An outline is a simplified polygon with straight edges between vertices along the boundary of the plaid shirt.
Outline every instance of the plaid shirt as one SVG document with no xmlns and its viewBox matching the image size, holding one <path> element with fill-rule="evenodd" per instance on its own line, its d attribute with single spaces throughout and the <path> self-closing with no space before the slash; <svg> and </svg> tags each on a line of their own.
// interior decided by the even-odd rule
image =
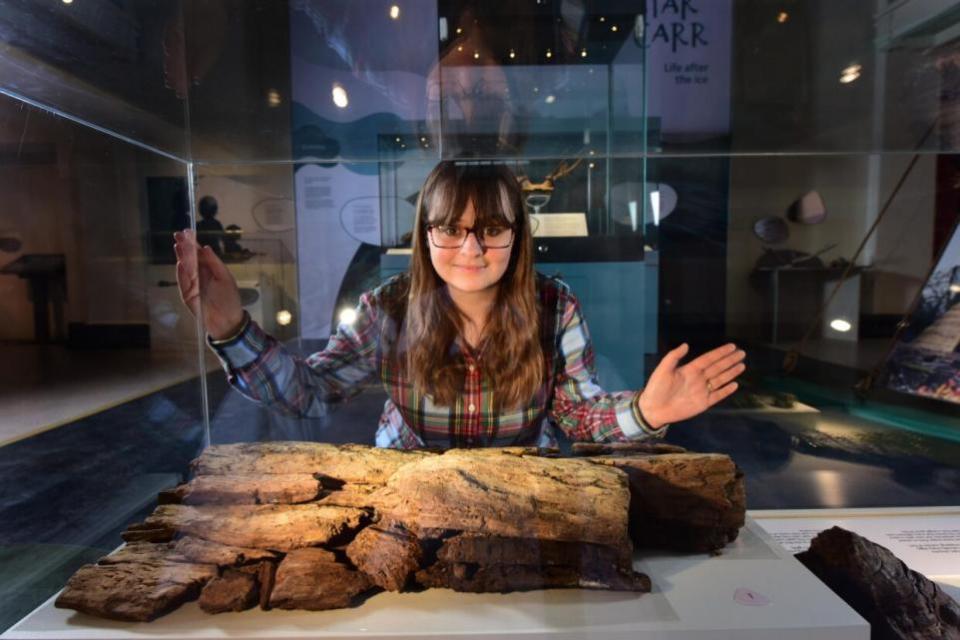
<svg viewBox="0 0 960 640">
<path fill-rule="evenodd" d="M 484 360 L 454 345 L 466 367 L 464 390 L 451 406 L 436 406 L 428 394 L 420 394 L 387 355 L 390 342 L 395 339 L 397 329 L 380 303 L 404 275 L 396 276 L 360 297 L 355 323 L 341 324 L 324 349 L 304 359 L 296 358 L 252 321 L 229 341 L 208 341 L 224 365 L 230 383 L 244 395 L 284 413 L 300 417 L 324 416 L 331 405 L 344 401 L 378 378 L 388 395 L 375 440 L 378 446 L 395 448 L 505 446 L 518 445 L 557 446 L 554 428 L 560 428 L 571 440 L 607 442 L 662 437 L 667 428 L 653 429 L 643 421 L 637 406 L 637 391 L 607 393 L 597 385 L 593 347 L 577 300 L 564 282 L 538 274 L 537 283 L 548 375 L 545 383 L 526 406 L 512 410 L 495 411 L 489 379 L 484 375 Z"/>
</svg>

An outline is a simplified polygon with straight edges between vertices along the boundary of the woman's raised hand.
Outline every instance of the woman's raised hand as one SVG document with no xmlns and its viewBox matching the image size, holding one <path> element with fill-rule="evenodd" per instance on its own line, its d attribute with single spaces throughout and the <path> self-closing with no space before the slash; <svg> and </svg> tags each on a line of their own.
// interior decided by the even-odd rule
<svg viewBox="0 0 960 640">
<path fill-rule="evenodd" d="M 690 349 L 686 343 L 666 354 L 654 370 L 640 396 L 639 402 L 641 412 L 646 420 L 655 428 L 695 416 L 723 400 L 735 392 L 738 386 L 734 381 L 746 368 L 743 362 L 745 352 L 737 349 L 734 344 L 728 344 L 710 351 L 681 366 L 680 362 Z"/>
<path fill-rule="evenodd" d="M 202 312 L 205 330 L 214 339 L 222 339 L 234 335 L 242 326 L 244 315 L 239 292 L 235 279 L 220 259 L 209 246 L 198 246 L 193 231 L 174 232 L 174 248 L 177 259 L 176 272 L 181 299 L 195 317 Z"/>
</svg>

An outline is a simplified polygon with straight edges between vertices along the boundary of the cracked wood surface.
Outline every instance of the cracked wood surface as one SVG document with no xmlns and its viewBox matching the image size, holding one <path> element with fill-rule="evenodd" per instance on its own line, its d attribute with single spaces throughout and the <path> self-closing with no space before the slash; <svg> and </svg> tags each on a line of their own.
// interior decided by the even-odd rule
<svg viewBox="0 0 960 640">
<path fill-rule="evenodd" d="M 156 529 L 172 530 L 224 545 L 240 547 L 252 547 L 267 550 L 289 551 L 294 549 L 327 544 L 360 528 L 369 518 L 368 512 L 357 508 L 311 504 L 287 505 L 210 505 L 198 506 L 176 505 L 161 505 L 145 520 L 144 525 Z"/>
<path fill-rule="evenodd" d="M 193 463 L 194 479 L 160 495 L 160 506 L 143 522 L 130 525 L 123 536 L 129 545 L 96 564 L 79 570 L 56 604 L 107 617 L 150 620 L 201 594 L 203 609 L 214 613 L 252 607 L 322 609 L 355 605 L 373 590 L 442 587 L 473 592 L 568 587 L 650 591 L 650 579 L 632 570 L 632 539 L 648 545 L 693 550 L 715 550 L 734 538 L 744 518 L 743 476 L 727 456 L 687 453 L 663 445 L 579 446 L 577 458 L 560 458 L 557 451 L 522 447 L 408 453 L 361 446 L 281 442 L 211 446 Z"/>
</svg>

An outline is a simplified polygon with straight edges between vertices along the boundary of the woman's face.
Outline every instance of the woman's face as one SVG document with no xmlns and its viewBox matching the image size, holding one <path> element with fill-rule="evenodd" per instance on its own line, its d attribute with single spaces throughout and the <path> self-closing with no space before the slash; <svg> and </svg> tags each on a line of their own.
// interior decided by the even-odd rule
<svg viewBox="0 0 960 640">
<path fill-rule="evenodd" d="M 485 252 L 480 245 L 474 233 L 467 235 L 465 243 L 459 248 L 438 248 L 428 240 L 432 265 L 439 276 L 448 286 L 452 295 L 476 293 L 495 289 L 508 267 L 511 255 L 512 245 L 504 248 L 487 248 Z M 474 228 L 476 218 L 473 203 L 469 202 L 456 224 L 461 227 Z"/>
</svg>

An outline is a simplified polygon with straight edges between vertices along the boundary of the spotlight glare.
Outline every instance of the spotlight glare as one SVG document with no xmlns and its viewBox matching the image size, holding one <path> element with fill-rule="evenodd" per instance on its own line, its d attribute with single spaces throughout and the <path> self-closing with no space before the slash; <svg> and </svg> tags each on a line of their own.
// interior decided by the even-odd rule
<svg viewBox="0 0 960 640">
<path fill-rule="evenodd" d="M 400 13 L 400 9 L 398 5 L 392 5 L 390 8 L 390 12 L 389 14 L 391 18 L 395 20 L 399 18 Z"/>
<path fill-rule="evenodd" d="M 292 321 L 292 314 L 289 310 L 281 309 L 276 314 L 276 320 L 279 325 L 284 326 L 289 325 Z"/>
<path fill-rule="evenodd" d="M 355 309 L 351 308 L 345 308 L 341 310 L 339 315 L 339 319 L 341 323 L 351 325 L 355 322 L 357 318 L 357 314 Z"/>
<path fill-rule="evenodd" d="M 349 103 L 346 90 L 338 83 L 334 83 L 332 91 L 332 98 L 335 105 L 339 108 L 346 108 Z"/>
</svg>

